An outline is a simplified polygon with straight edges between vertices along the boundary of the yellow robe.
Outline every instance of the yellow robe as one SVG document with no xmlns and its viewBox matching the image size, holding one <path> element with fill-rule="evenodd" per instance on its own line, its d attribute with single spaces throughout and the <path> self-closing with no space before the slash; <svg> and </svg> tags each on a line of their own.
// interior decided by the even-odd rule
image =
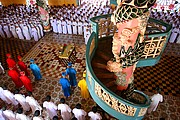
<svg viewBox="0 0 180 120">
<path fill-rule="evenodd" d="M 81 90 L 81 94 L 82 98 L 86 98 L 84 99 L 89 98 L 89 93 L 88 88 L 86 82 L 86 81 L 87 80 L 83 79 L 79 81 L 78 86 L 79 86 Z"/>
</svg>

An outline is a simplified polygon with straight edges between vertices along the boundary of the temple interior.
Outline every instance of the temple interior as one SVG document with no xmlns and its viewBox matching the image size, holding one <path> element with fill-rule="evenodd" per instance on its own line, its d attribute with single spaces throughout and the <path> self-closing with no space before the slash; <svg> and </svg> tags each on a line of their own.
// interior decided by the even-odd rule
<svg viewBox="0 0 180 120">
<path fill-rule="evenodd" d="M 76 69 L 77 73 L 76 75 L 78 83 L 83 77 L 83 73 L 86 69 L 86 51 L 88 44 L 87 42 L 93 30 L 89 18 L 100 16 L 106 14 L 111 14 L 115 9 L 115 5 L 111 5 L 109 0 L 90 1 L 84 0 L 48 0 L 48 8 L 51 30 L 43 31 L 39 28 L 39 32 L 35 38 L 32 34 L 30 39 L 24 35 L 22 39 L 19 35 L 15 36 L 10 30 L 11 35 L 9 36 L 2 27 L 14 24 L 17 28 L 23 21 L 28 27 L 28 23 L 33 29 L 32 23 L 35 28 L 42 25 L 40 16 L 38 10 L 35 6 L 31 5 L 31 8 L 26 10 L 25 5 L 34 3 L 34 0 L 0 0 L 1 5 L 0 10 L 0 30 L 5 32 L 5 37 L 0 33 L 0 61 L 6 73 L 0 73 L 0 86 L 6 85 L 11 92 L 14 92 L 16 88 L 12 80 L 8 75 L 8 66 L 6 62 L 6 54 L 10 53 L 13 59 L 17 62 L 18 60 L 17 55 L 22 56 L 23 62 L 27 65 L 30 72 L 31 73 L 29 77 L 31 80 L 33 88 L 33 97 L 37 100 L 40 105 L 42 105 L 47 95 L 51 96 L 53 101 L 57 106 L 60 102 L 60 98 L 65 98 L 60 84 L 58 80 L 62 77 L 61 73 L 65 71 L 69 60 L 73 63 L 72 67 Z M 180 119 L 180 44 L 180 24 L 179 20 L 180 14 L 179 9 L 173 12 L 152 10 L 150 16 L 152 18 L 164 21 L 168 24 L 172 25 L 172 30 L 169 38 L 168 39 L 163 52 L 158 63 L 152 66 L 137 67 L 134 72 L 134 89 L 141 91 L 150 97 L 154 94 L 157 87 L 161 89 L 161 95 L 163 95 L 163 102 L 160 103 L 157 109 L 149 114 L 145 114 L 143 120 L 159 120 L 164 118 L 166 120 L 176 120 Z M 113 55 L 111 50 L 112 44 L 112 37 L 107 37 L 98 42 L 98 48 L 91 62 L 94 73 L 100 81 L 114 93 L 120 96 L 118 91 L 114 88 L 114 75 L 109 72 L 104 66 Z M 98 111 L 101 115 L 103 120 L 116 120 L 116 118 L 101 108 L 91 96 L 88 100 L 81 97 L 81 91 L 78 86 L 71 91 L 71 96 L 65 100 L 72 110 L 78 102 L 87 113 L 91 111 L 92 106 L 98 106 Z M 81 22 L 82 29 L 86 28 L 89 32 L 77 29 L 75 33 L 72 24 L 70 33 L 68 28 L 65 32 L 61 29 L 54 30 L 53 19 L 67 22 L 70 21 L 72 22 L 78 19 L 76 22 Z M 59 51 L 61 45 L 71 45 L 75 47 L 76 55 L 67 60 L 59 57 Z M 36 64 L 40 67 L 42 76 L 40 81 L 36 81 L 29 67 L 30 65 L 30 59 L 34 59 Z M 8 105 L 0 99 L 0 109 L 5 105 L 7 105 L 7 109 L 9 109 L 16 113 L 17 108 L 12 105 Z M 24 87 L 19 89 L 21 94 L 26 94 L 27 90 Z M 29 112 L 25 114 L 31 118 L 34 113 Z M 58 112 L 58 116 L 61 117 L 60 112 Z M 85 119 L 89 120 L 88 115 Z M 16 12 L 12 10 L 16 8 Z M 9 15 L 9 11 L 13 11 Z M 153 28 L 150 28 L 150 33 Z M 158 32 L 158 29 L 153 30 Z M 23 28 L 21 28 L 23 35 Z"/>
</svg>

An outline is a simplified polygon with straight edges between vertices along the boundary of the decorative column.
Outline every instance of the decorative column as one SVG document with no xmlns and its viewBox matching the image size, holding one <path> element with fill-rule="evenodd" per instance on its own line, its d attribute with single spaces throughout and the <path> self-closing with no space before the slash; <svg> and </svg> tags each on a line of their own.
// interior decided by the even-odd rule
<svg viewBox="0 0 180 120">
<path fill-rule="evenodd" d="M 48 32 L 51 31 L 51 28 L 49 20 L 49 13 L 47 4 L 46 0 L 36 0 L 36 4 L 37 4 L 40 16 L 43 26 L 44 30 L 44 32 Z"/>
<path fill-rule="evenodd" d="M 117 86 L 117 90 L 123 91 L 127 91 L 128 85 L 133 84 L 134 76 L 133 78 L 133 73 L 136 67 L 136 65 L 138 61 L 141 57 L 143 53 L 144 49 L 144 35 L 146 28 L 147 23 L 150 14 L 149 9 L 156 1 L 157 0 L 117 0 L 118 5 L 116 9 L 111 17 L 111 21 L 117 26 L 118 30 L 118 32 L 114 34 L 113 38 L 113 42 L 112 51 L 114 55 L 114 58 L 107 62 L 107 69 L 110 71 L 115 73 L 116 82 Z"/>
</svg>

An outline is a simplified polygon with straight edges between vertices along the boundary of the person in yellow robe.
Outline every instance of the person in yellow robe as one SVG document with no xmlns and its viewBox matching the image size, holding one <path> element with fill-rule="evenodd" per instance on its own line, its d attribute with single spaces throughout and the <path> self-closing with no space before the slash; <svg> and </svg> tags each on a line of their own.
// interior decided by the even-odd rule
<svg viewBox="0 0 180 120">
<path fill-rule="evenodd" d="M 78 86 L 78 88 L 79 86 L 81 90 L 81 94 L 82 98 L 87 99 L 90 97 L 89 94 L 88 88 L 87 85 L 85 77 L 86 79 L 86 71 L 84 71 L 83 74 L 83 79 L 79 81 Z"/>
</svg>

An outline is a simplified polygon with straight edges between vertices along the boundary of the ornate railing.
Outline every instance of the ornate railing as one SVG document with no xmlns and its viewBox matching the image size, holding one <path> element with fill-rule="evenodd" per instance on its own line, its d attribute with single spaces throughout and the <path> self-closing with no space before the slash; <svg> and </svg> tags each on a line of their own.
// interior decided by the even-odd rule
<svg viewBox="0 0 180 120">
<path fill-rule="evenodd" d="M 145 103 L 140 105 L 139 104 L 135 104 L 120 97 L 111 91 L 104 85 L 100 82 L 94 73 L 91 65 L 91 61 L 96 51 L 97 46 L 96 35 L 93 31 L 89 39 L 86 50 L 86 76 L 87 74 L 86 78 L 88 86 L 89 91 L 91 95 L 95 101 L 100 106 L 107 112 L 113 116 L 117 118 L 126 118 L 127 120 L 131 120 L 136 118 L 138 120 L 138 119 L 142 119 L 150 103 L 148 96 L 141 92 L 136 90 L 134 92 L 141 95 L 142 96 L 146 99 Z"/>
<path fill-rule="evenodd" d="M 98 42 L 101 38 L 108 37 L 112 37 L 112 36 L 117 30 L 116 26 L 113 25 L 110 21 L 110 16 L 112 15 L 104 15 L 100 16 L 96 16 L 98 17 L 91 18 L 92 28 L 92 33 L 89 39 L 86 50 L 86 68 L 87 74 L 86 78 L 89 91 L 95 102 L 103 109 L 107 112 L 113 116 L 118 119 L 134 120 L 138 120 L 142 119 L 145 114 L 150 103 L 148 96 L 143 93 L 143 92 L 136 90 L 133 92 L 137 95 L 139 94 L 140 97 L 144 97 L 145 101 L 144 104 L 135 104 L 122 98 L 111 91 L 103 84 L 99 80 L 94 73 L 91 65 L 91 61 L 97 48 Z M 149 22 L 146 33 L 145 38 L 146 45 L 142 59 L 139 62 L 137 66 L 139 67 L 144 66 L 151 66 L 156 64 L 159 60 L 166 45 L 167 41 L 168 38 L 171 31 L 171 26 L 165 23 L 152 19 L 150 19 Z"/>
<path fill-rule="evenodd" d="M 152 66 L 159 62 L 160 57 L 163 52 L 170 34 L 171 32 L 171 25 L 168 24 L 161 21 L 150 18 L 148 22 L 147 28 L 144 39 L 145 39 L 145 46 L 144 53 L 139 61 L 137 65 L 137 67 L 148 66 Z M 115 25 L 114 26 L 110 19 L 110 14 L 107 15 L 97 16 L 90 19 L 92 24 L 92 29 L 96 34 L 96 38 L 97 40 L 101 38 L 113 36 L 116 31 L 117 33 L 117 29 Z"/>
</svg>

